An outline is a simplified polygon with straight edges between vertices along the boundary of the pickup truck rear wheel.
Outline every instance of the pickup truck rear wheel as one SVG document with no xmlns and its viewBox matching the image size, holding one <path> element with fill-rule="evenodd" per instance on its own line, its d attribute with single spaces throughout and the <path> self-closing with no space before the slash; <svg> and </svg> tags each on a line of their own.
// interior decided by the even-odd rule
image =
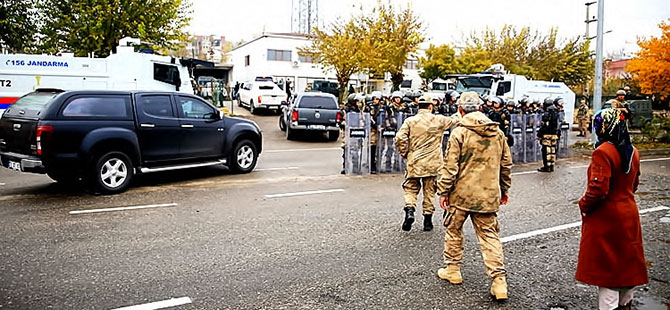
<svg viewBox="0 0 670 310">
<path fill-rule="evenodd" d="M 287 140 L 295 140 L 296 136 L 295 130 L 293 130 L 289 127 L 291 126 L 286 126 L 286 136 Z"/>
<path fill-rule="evenodd" d="M 253 100 L 250 100 L 249 105 L 249 109 L 251 114 L 256 114 L 256 108 L 255 110 Z"/>
<path fill-rule="evenodd" d="M 134 167 L 129 157 L 124 153 L 116 151 L 112 151 L 104 154 L 96 159 L 94 162 L 94 169 L 92 179 L 97 190 L 104 194 L 116 194 L 125 191 L 129 186 L 134 175 Z"/>
<path fill-rule="evenodd" d="M 328 141 L 337 141 L 339 137 L 340 133 L 339 131 L 329 131 L 328 134 Z"/>
<path fill-rule="evenodd" d="M 251 172 L 254 168 L 257 162 L 258 153 L 255 145 L 249 140 L 242 140 L 237 142 L 229 160 L 229 168 L 233 171 L 239 173 L 246 173 Z"/>
<path fill-rule="evenodd" d="M 286 131 L 286 123 L 285 123 L 283 114 L 280 114 L 279 119 L 279 127 L 281 131 Z"/>
</svg>

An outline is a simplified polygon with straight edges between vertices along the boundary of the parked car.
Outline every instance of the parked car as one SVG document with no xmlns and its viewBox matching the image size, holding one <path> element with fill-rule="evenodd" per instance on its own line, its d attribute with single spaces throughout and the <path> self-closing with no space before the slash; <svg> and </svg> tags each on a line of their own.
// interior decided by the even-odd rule
<svg viewBox="0 0 670 310">
<path fill-rule="evenodd" d="M 29 93 L 21 98 L 0 117 L 0 161 L 3 167 L 25 172 L 44 173 L 58 182 L 75 182 L 81 180 L 103 193 L 119 193 L 128 188 L 135 174 L 217 165 L 225 165 L 235 172 L 245 173 L 253 171 L 262 148 L 262 135 L 258 125 L 251 121 L 224 116 L 220 111 L 197 96 L 174 92 L 76 91 L 65 92 L 53 89 L 45 89 Z"/>
<path fill-rule="evenodd" d="M 320 92 L 307 92 L 300 93 L 289 103 L 285 104 L 279 119 L 279 124 L 280 130 L 285 131 L 287 140 L 292 140 L 298 132 L 302 132 L 327 133 L 329 141 L 336 141 L 339 136 L 339 130 L 338 123 L 341 117 L 336 98 L 331 94 Z"/>
<path fill-rule="evenodd" d="M 282 101 L 286 101 L 286 93 L 273 82 L 262 81 L 258 82 L 245 82 L 240 89 L 239 96 L 239 105 L 248 107 L 251 113 L 256 114 L 258 108 L 267 109 L 279 113 L 281 108 Z"/>
</svg>

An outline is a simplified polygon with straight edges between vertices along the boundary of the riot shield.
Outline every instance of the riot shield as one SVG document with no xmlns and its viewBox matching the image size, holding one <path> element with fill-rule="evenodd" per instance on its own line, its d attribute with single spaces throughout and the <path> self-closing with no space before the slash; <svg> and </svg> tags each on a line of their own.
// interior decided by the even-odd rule
<svg viewBox="0 0 670 310">
<path fill-rule="evenodd" d="M 536 139 L 534 140 L 535 156 L 535 160 L 533 161 L 538 161 L 542 160 L 543 156 L 542 155 L 542 146 L 540 141 Z M 537 137 L 537 133 L 539 132 L 542 125 L 542 120 L 543 114 L 541 113 L 537 113 L 536 115 L 535 113 L 534 132 L 534 136 Z"/>
<path fill-rule="evenodd" d="M 403 121 L 402 113 L 397 113 L 394 115 L 390 115 L 386 113 L 380 113 L 378 117 L 378 123 L 380 127 L 379 134 L 379 139 L 377 149 L 377 154 L 372 154 L 377 156 L 377 173 L 400 173 L 404 170 L 401 156 L 397 152 L 395 146 L 395 136 Z"/>
<path fill-rule="evenodd" d="M 510 133 L 514 140 L 514 144 L 511 149 L 512 156 L 513 162 L 517 163 L 525 161 L 524 154 L 524 149 L 525 145 L 524 138 L 524 132 L 525 124 L 524 119 L 525 115 L 521 114 L 511 114 L 511 128 Z"/>
<path fill-rule="evenodd" d="M 565 111 L 560 111 L 559 114 L 559 120 L 563 121 L 559 124 L 560 135 L 560 139 L 557 145 L 557 151 L 556 153 L 557 157 L 565 158 L 569 156 L 569 150 L 568 146 L 569 146 L 568 142 L 570 125 L 565 119 Z"/>
<path fill-rule="evenodd" d="M 536 162 L 536 150 L 537 152 L 536 143 L 536 132 L 535 128 L 536 124 L 536 114 L 524 114 L 523 118 L 524 124 L 523 128 L 524 132 L 524 162 Z"/>
<path fill-rule="evenodd" d="M 345 173 L 348 175 L 365 175 L 370 174 L 370 115 L 367 113 L 350 112 L 346 114 L 345 137 L 346 141 L 344 158 L 345 162 Z"/>
</svg>

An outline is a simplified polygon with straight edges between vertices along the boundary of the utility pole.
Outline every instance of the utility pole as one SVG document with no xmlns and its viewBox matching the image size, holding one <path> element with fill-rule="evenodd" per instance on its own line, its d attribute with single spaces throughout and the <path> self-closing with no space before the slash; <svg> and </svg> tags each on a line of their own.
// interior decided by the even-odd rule
<svg viewBox="0 0 670 310">
<path fill-rule="evenodd" d="M 604 20 L 604 0 L 599 0 L 598 3 L 597 34 L 596 53 L 595 74 L 595 78 L 593 96 L 594 94 L 593 103 L 593 111 L 596 112 L 601 109 L 603 71 L 602 73 L 603 57 L 603 44 L 604 36 L 603 32 Z M 592 141 L 595 141 L 596 136 L 594 133 L 592 136 Z"/>
<path fill-rule="evenodd" d="M 590 24 L 591 23 L 597 21 L 597 19 L 590 17 L 590 6 L 598 2 L 594 1 L 590 1 L 592 2 L 587 2 L 585 3 L 586 9 L 586 17 L 585 22 L 586 26 L 584 39 L 585 38 L 586 40 L 590 40 L 589 32 Z"/>
</svg>

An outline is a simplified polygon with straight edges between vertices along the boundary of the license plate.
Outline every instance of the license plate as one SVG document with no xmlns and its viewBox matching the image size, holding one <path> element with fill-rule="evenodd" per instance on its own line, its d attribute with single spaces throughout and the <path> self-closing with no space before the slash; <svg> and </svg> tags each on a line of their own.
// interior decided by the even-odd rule
<svg viewBox="0 0 670 310">
<path fill-rule="evenodd" d="M 327 128 L 323 125 L 308 125 L 307 129 L 320 130 L 324 130 Z"/>
<path fill-rule="evenodd" d="M 13 170 L 20 171 L 21 171 L 21 166 L 20 162 L 10 161 L 8 161 L 8 168 Z"/>
<path fill-rule="evenodd" d="M 276 106 L 270 106 L 269 109 L 274 110 L 278 109 L 278 107 Z"/>
</svg>

